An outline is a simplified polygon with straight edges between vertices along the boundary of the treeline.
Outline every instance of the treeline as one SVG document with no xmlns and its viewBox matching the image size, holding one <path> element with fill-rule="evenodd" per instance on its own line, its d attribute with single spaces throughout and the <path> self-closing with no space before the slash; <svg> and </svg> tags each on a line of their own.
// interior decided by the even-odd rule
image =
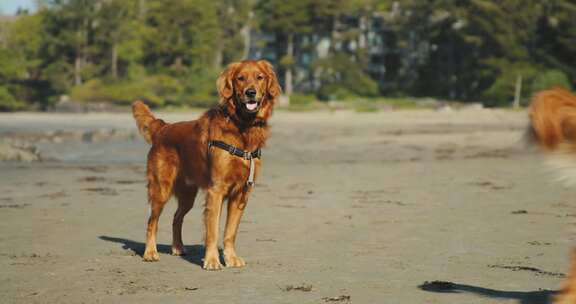
<svg viewBox="0 0 576 304">
<path fill-rule="evenodd" d="M 488 105 L 510 104 L 516 83 L 521 83 L 524 98 L 536 90 L 555 85 L 571 88 L 576 79 L 576 0 L 506 0 L 498 1 L 476 0 L 397 1 L 385 0 L 181 0 L 43 0 L 35 13 L 21 12 L 15 17 L 0 17 L 0 110 L 35 108 L 46 109 L 58 102 L 64 94 L 75 101 L 127 103 L 136 98 L 143 98 L 158 106 L 171 105 L 205 106 L 215 101 L 215 77 L 227 63 L 244 58 L 267 58 L 276 65 L 286 94 L 306 95 L 323 100 L 386 96 L 422 96 L 464 101 L 481 101 Z"/>
</svg>

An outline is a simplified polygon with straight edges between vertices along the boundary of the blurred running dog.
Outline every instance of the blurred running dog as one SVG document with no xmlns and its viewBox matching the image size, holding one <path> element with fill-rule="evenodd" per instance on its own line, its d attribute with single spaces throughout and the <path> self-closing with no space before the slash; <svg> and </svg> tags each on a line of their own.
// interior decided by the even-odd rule
<svg viewBox="0 0 576 304">
<path fill-rule="evenodd" d="M 564 182 L 573 183 L 576 178 L 576 96 L 564 89 L 556 88 L 554 89 L 541 92 L 535 95 L 529 110 L 531 124 L 529 130 L 532 139 L 549 153 L 550 158 L 549 163 L 561 173 L 560 177 Z M 555 304 L 572 304 L 576 303 L 576 250 L 572 258 L 572 266 L 567 280 L 560 295 L 555 300 Z"/>
<path fill-rule="evenodd" d="M 248 60 L 230 64 L 217 80 L 217 87 L 220 98 L 219 104 L 205 113 L 197 120 L 169 124 L 154 117 L 149 108 L 141 100 L 133 103 L 133 114 L 140 132 L 147 142 L 152 144 L 147 161 L 148 197 L 151 209 L 147 227 L 146 248 L 143 257 L 144 261 L 158 261 L 159 257 L 156 246 L 156 239 L 158 220 L 164 206 L 171 196 L 175 195 L 178 200 L 178 207 L 173 220 L 173 232 L 172 255 L 184 255 L 181 233 L 183 218 L 192 207 L 199 188 L 206 189 L 206 198 L 204 214 L 205 230 L 205 255 L 203 268 L 207 270 L 220 270 L 222 265 L 219 259 L 218 244 L 218 229 L 223 200 L 228 199 L 228 210 L 223 242 L 225 266 L 230 267 L 245 267 L 245 261 L 236 254 L 235 244 L 238 226 L 254 182 L 261 165 L 260 150 L 264 145 L 269 133 L 268 120 L 272 113 L 274 104 L 281 91 L 275 73 L 271 64 L 263 60 L 257 61 Z"/>
</svg>

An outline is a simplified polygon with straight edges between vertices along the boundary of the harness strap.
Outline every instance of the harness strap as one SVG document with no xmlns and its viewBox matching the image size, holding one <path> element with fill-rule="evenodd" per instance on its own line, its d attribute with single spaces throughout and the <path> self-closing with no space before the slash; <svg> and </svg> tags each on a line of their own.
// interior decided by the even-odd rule
<svg viewBox="0 0 576 304">
<path fill-rule="evenodd" d="M 208 146 L 209 148 L 213 146 L 229 152 L 230 154 L 250 161 L 250 167 L 249 176 L 247 182 L 247 186 L 254 186 L 254 177 L 255 171 L 254 158 L 261 158 L 261 149 L 259 148 L 252 152 L 245 151 L 236 147 L 221 141 L 208 141 Z"/>
<path fill-rule="evenodd" d="M 254 177 L 255 171 L 254 158 L 250 158 L 250 162 L 249 166 L 250 166 L 249 172 L 249 176 L 247 181 L 247 185 L 250 187 L 254 186 Z"/>
</svg>

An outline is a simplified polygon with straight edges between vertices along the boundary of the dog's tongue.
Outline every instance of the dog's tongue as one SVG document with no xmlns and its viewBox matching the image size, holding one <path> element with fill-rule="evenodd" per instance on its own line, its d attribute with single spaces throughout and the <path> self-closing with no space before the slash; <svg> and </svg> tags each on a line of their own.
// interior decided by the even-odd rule
<svg viewBox="0 0 576 304">
<path fill-rule="evenodd" d="M 256 109 L 257 107 L 257 103 L 255 102 L 253 103 L 246 103 L 246 108 L 250 111 L 252 111 Z"/>
</svg>

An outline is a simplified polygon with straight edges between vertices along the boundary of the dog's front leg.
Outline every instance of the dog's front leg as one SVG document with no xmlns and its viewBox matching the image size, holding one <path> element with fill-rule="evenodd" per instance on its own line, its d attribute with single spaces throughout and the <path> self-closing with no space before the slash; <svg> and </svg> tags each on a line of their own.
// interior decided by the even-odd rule
<svg viewBox="0 0 576 304">
<path fill-rule="evenodd" d="M 203 268 L 207 270 L 220 270 L 222 266 L 219 260 L 219 254 L 217 245 L 219 228 L 220 216 L 223 199 L 223 191 L 211 187 L 206 194 L 206 203 L 204 212 L 205 232 L 205 254 Z"/>
<path fill-rule="evenodd" d="M 237 256 L 235 247 L 236 238 L 239 225 L 242 216 L 249 196 L 249 189 L 236 194 L 229 199 L 228 206 L 228 211 L 224 239 L 224 256 L 226 267 L 242 267 L 246 265 L 245 261 L 241 257 Z"/>
</svg>

